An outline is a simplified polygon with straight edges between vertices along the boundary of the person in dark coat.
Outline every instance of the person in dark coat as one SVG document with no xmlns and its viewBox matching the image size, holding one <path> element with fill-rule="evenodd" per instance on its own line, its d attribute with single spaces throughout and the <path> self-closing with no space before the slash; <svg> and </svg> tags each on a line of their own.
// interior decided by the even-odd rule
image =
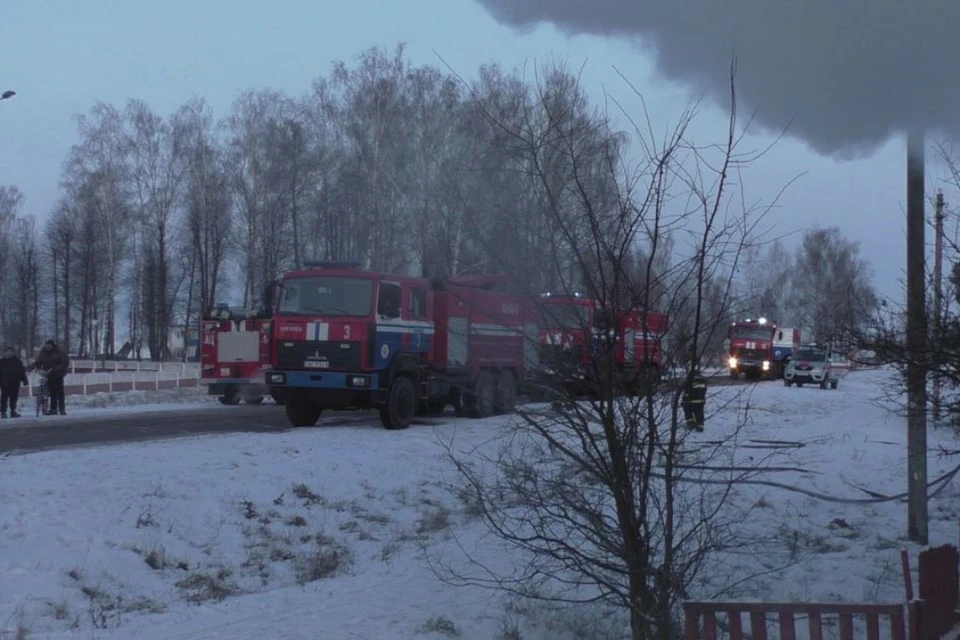
<svg viewBox="0 0 960 640">
<path fill-rule="evenodd" d="M 50 415 L 56 414 L 65 415 L 65 396 L 64 381 L 69 365 L 69 358 L 57 345 L 53 339 L 47 341 L 41 350 L 32 368 L 48 371 L 47 386 L 50 397 Z"/>
<path fill-rule="evenodd" d="M 15 418 L 20 417 L 17 408 L 21 384 L 27 385 L 28 381 L 25 366 L 12 347 L 7 347 L 0 361 L 0 415 L 4 419 L 8 417 L 8 406 L 10 411 L 10 417 Z"/>
<path fill-rule="evenodd" d="M 701 375 L 695 352 L 691 351 L 691 374 L 685 386 L 682 401 L 686 427 L 703 432 L 705 423 L 705 415 L 706 379 Z"/>
</svg>

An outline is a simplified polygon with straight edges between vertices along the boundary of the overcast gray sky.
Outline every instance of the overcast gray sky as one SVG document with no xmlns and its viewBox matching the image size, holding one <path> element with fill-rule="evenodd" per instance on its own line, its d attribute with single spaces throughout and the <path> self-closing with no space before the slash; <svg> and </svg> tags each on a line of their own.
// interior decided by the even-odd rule
<svg viewBox="0 0 960 640">
<path fill-rule="evenodd" d="M 434 49 L 462 75 L 472 76 L 480 64 L 495 61 L 512 68 L 560 56 L 576 67 L 586 61 L 584 80 L 597 101 L 605 89 L 628 105 L 639 107 L 613 69 L 615 65 L 643 90 L 655 120 L 667 126 L 693 96 L 712 93 L 719 86 L 734 42 L 739 56 L 741 94 L 773 129 L 792 119 L 792 129 L 801 139 L 786 140 L 746 174 L 746 188 L 753 199 L 771 198 L 792 176 L 808 173 L 789 190 L 772 216 L 779 234 L 793 234 L 815 224 L 835 224 L 862 245 L 863 253 L 873 264 L 880 293 L 900 300 L 904 254 L 904 144 L 892 131 L 915 120 L 937 123 L 960 111 L 960 84 L 936 90 L 913 111 L 915 90 L 933 89 L 953 78 L 944 67 L 914 69 L 903 64 L 918 57 L 947 60 L 960 41 L 935 32 L 959 23 L 942 14 L 960 14 L 960 3 L 937 0 L 910 3 L 910 11 L 885 10 L 870 18 L 828 8 L 834 0 L 779 4 L 803 6 L 805 14 L 750 13 L 761 0 L 730 0 L 731 11 L 677 11 L 677 0 L 644 1 L 645 15 L 633 11 L 636 0 L 533 0 L 522 13 L 501 0 L 355 0 L 348 2 L 225 0 L 143 2 L 126 0 L 5 0 L 0 6 L 0 88 L 19 92 L 13 100 L 0 102 L 0 184 L 16 184 L 26 193 L 26 211 L 44 220 L 56 201 L 61 163 L 76 134 L 71 115 L 87 111 L 96 99 L 118 104 L 138 96 L 166 115 L 193 94 L 204 96 L 220 117 L 241 89 L 269 87 L 296 94 L 307 91 L 314 76 L 327 73 L 334 59 L 352 60 L 364 48 L 406 42 L 412 62 L 439 65 Z M 695 128 L 700 140 L 721 138 L 726 116 L 719 108 L 707 107 Z M 817 152 L 846 154 L 852 148 L 861 155 L 846 162 Z M 936 184 L 946 174 L 930 165 L 927 183 Z M 885 37 L 889 46 L 871 48 L 861 45 Z M 928 52 L 915 49 L 921 26 Z M 704 0 L 685 0 L 687 5 L 713 6 Z M 760 134 L 752 142 L 757 148 L 769 140 Z M 838 20 L 833 28 L 816 15 Z M 869 6 L 894 4 L 875 0 Z"/>
</svg>

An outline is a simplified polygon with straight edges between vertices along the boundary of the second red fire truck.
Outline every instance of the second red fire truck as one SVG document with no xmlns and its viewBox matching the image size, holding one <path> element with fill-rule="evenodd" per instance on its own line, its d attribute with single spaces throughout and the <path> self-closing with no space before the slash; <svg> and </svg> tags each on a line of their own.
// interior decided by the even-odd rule
<svg viewBox="0 0 960 640">
<path fill-rule="evenodd" d="M 451 404 L 459 413 L 479 418 L 513 410 L 520 384 L 535 374 L 538 362 L 538 323 L 535 301 L 495 290 L 507 281 L 504 276 L 466 276 L 443 281 L 366 271 L 357 264 L 317 263 L 284 275 L 279 284 L 272 326 L 272 367 L 266 374 L 266 383 L 285 393 L 287 418 L 295 426 L 314 426 L 324 409 L 378 409 L 382 424 L 389 429 L 405 429 L 419 413 L 436 412 Z"/>
</svg>

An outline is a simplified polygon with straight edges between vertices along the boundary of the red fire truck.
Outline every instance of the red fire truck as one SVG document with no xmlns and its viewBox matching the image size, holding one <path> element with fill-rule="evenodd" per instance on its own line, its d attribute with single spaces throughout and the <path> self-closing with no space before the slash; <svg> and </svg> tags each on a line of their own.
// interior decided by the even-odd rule
<svg viewBox="0 0 960 640">
<path fill-rule="evenodd" d="M 664 314 L 636 309 L 618 315 L 597 305 L 594 301 L 577 294 L 571 296 L 544 294 L 541 301 L 542 306 L 540 336 L 541 372 L 548 381 L 560 374 L 569 387 L 582 387 L 592 377 L 591 354 L 600 349 L 604 339 L 614 338 L 613 358 L 627 386 L 637 387 L 646 372 L 659 379 L 662 362 L 661 340 L 668 327 L 668 317 Z"/>
<path fill-rule="evenodd" d="M 513 410 L 519 385 L 535 373 L 537 360 L 537 323 L 532 300 L 492 290 L 506 282 L 505 276 L 472 276 L 442 281 L 365 271 L 357 264 L 315 262 L 282 277 L 274 310 L 272 367 L 267 373 L 267 383 L 286 392 L 286 413 L 293 426 L 314 426 L 324 409 L 378 409 L 382 424 L 389 429 L 407 428 L 418 413 L 437 412 L 451 404 L 462 414 L 480 418 Z"/>
<path fill-rule="evenodd" d="M 260 404 L 268 393 L 281 405 L 282 395 L 265 384 L 264 371 L 269 368 L 270 358 L 271 321 L 266 314 L 239 308 L 231 308 L 226 305 L 219 305 L 201 322 L 201 382 L 208 384 L 208 394 L 219 396 L 221 404 L 236 405 L 242 400 L 251 404 Z"/>
</svg>

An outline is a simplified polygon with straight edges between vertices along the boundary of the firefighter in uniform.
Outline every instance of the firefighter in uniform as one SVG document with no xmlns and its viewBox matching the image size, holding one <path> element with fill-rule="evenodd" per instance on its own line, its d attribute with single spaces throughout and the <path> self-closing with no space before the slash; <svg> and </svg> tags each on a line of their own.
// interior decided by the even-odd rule
<svg viewBox="0 0 960 640">
<path fill-rule="evenodd" d="M 703 432 L 705 420 L 704 410 L 706 391 L 706 380 L 700 373 L 694 350 L 690 350 L 692 374 L 684 389 L 682 403 L 686 426 Z"/>
</svg>

